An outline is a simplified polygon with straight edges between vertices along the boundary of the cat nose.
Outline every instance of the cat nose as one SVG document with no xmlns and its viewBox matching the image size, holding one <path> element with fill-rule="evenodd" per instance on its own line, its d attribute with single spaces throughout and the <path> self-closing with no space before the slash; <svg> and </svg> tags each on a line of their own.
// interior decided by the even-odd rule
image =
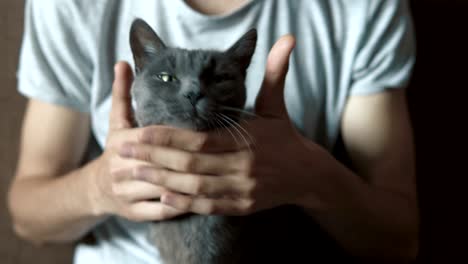
<svg viewBox="0 0 468 264">
<path fill-rule="evenodd" d="M 190 102 L 194 107 L 198 101 L 205 96 L 202 93 L 193 91 L 192 91 L 185 93 L 185 96 Z"/>
</svg>

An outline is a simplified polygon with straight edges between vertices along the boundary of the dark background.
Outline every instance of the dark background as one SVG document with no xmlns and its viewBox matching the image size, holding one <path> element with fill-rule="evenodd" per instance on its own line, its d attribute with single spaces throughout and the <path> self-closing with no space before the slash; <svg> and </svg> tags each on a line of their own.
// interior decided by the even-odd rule
<svg viewBox="0 0 468 264">
<path fill-rule="evenodd" d="M 465 253 L 468 249 L 465 210 L 468 199 L 466 161 L 466 130 L 462 129 L 468 119 L 465 117 L 467 101 L 464 95 L 467 89 L 468 65 L 467 51 L 468 45 L 466 38 L 468 34 L 468 1 L 440 0 L 416 0 L 411 2 L 415 22 L 418 45 L 418 58 L 408 95 L 411 117 L 415 131 L 417 158 L 418 186 L 421 212 L 421 238 L 419 263 L 468 263 L 468 259 Z M 16 238 L 11 230 L 11 226 L 5 202 L 6 191 L 15 167 L 20 126 L 24 109 L 25 100 L 16 93 L 16 85 L 15 74 L 22 31 L 23 17 L 23 1 L 13 0 L 0 0 L 0 161 L 0 255 L 0 263 L 8 264 L 39 263 L 71 263 L 71 246 L 50 246 L 38 249 Z"/>
<path fill-rule="evenodd" d="M 468 253 L 466 205 L 468 198 L 466 161 L 467 153 L 466 144 L 467 102 L 468 52 L 468 1 L 434 0 L 411 0 L 418 42 L 418 59 L 410 88 L 408 92 L 410 110 L 415 131 L 417 157 L 418 181 L 422 223 L 421 243 L 419 263 L 468 263 L 467 253 Z"/>
</svg>

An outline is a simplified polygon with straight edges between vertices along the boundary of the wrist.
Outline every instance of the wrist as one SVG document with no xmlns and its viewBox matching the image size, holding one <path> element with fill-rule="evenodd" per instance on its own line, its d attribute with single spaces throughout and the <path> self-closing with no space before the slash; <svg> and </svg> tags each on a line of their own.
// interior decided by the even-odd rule
<svg viewBox="0 0 468 264">
<path fill-rule="evenodd" d="M 85 166 L 81 169 L 80 174 L 85 178 L 87 194 L 87 208 L 89 208 L 89 212 L 91 216 L 98 217 L 105 217 L 109 215 L 109 212 L 107 212 L 106 208 L 103 204 L 104 199 L 102 188 L 99 187 L 99 178 L 102 174 L 101 164 L 102 162 L 103 156 L 99 156 L 96 160 L 92 161 Z"/>
<path fill-rule="evenodd" d="M 310 142 L 306 142 L 307 146 L 312 153 L 309 155 L 308 168 L 304 170 L 308 174 L 303 177 L 313 178 L 309 185 L 308 192 L 297 200 L 297 205 L 311 212 L 322 212 L 338 210 L 347 210 L 352 207 L 353 199 L 359 197 L 355 195 L 360 191 L 362 185 L 360 179 L 350 170 L 333 157 L 328 151 L 321 147 Z M 313 174 L 312 176 L 309 172 Z"/>
</svg>

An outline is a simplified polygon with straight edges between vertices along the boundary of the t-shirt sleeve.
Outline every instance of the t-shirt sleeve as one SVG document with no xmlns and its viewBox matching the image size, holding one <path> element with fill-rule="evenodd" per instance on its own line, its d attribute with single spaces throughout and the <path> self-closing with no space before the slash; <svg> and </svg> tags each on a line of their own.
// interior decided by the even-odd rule
<svg viewBox="0 0 468 264">
<path fill-rule="evenodd" d="M 416 57 L 415 42 L 413 23 L 407 0 L 396 0 L 392 1 L 382 0 L 370 0 L 366 25 L 359 43 L 359 48 L 355 57 L 354 65 L 352 73 L 352 83 L 350 93 L 352 95 L 357 95 L 373 93 L 392 88 L 405 88 L 410 80 Z"/>
<path fill-rule="evenodd" d="M 89 112 L 92 69 L 91 60 L 83 46 L 80 42 L 77 21 L 69 6 L 70 1 L 57 1 L 27 0 L 25 7 L 25 21 L 22 45 L 20 51 L 17 75 L 19 92 L 26 97 L 71 108 L 81 112 Z"/>
</svg>

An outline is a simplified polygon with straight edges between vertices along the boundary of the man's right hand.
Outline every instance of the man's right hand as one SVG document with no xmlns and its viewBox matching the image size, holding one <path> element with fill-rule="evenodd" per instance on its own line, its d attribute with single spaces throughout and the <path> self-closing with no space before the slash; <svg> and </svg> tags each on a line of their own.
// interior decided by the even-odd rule
<svg viewBox="0 0 468 264">
<path fill-rule="evenodd" d="M 100 216 L 111 215 L 117 215 L 132 221 L 151 221 L 168 219 L 179 215 L 183 212 L 159 202 L 159 198 L 165 190 L 157 185 L 140 180 L 134 176 L 137 169 L 141 167 L 155 167 L 155 164 L 119 157 L 119 151 L 125 142 L 140 142 L 147 128 L 132 128 L 133 123 L 132 115 L 130 91 L 133 75 L 128 64 L 120 61 L 115 67 L 115 77 L 112 94 L 112 105 L 109 122 L 109 131 L 104 152 L 91 166 L 94 171 L 90 181 L 91 187 L 91 200 L 95 214 Z"/>
</svg>

